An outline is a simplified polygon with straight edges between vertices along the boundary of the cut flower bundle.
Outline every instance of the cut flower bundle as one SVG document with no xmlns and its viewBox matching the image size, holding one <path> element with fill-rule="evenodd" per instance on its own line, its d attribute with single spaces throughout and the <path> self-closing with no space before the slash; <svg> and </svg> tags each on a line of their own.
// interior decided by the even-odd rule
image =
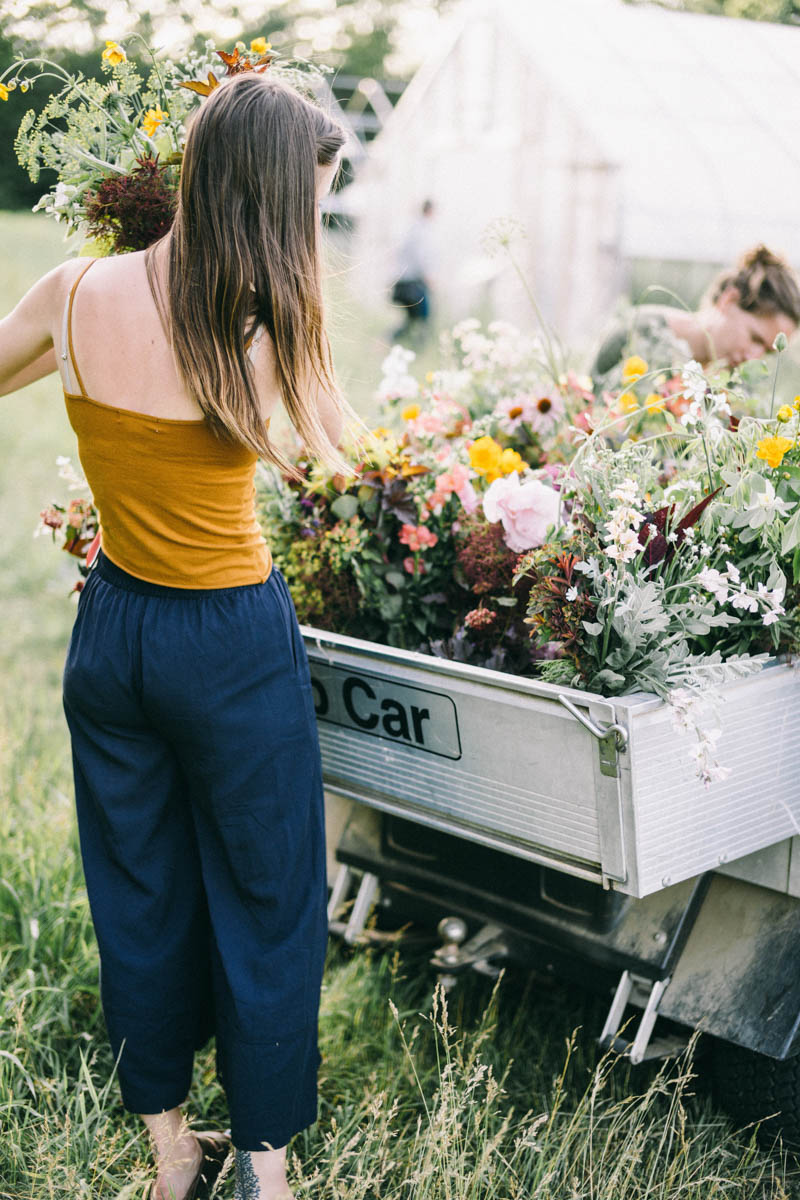
<svg viewBox="0 0 800 1200">
<path fill-rule="evenodd" d="M 720 725 L 715 695 L 719 683 L 759 670 L 770 655 L 794 652 L 798 637 L 798 581 L 800 577 L 800 400 L 780 407 L 774 420 L 747 415 L 752 403 L 731 373 L 707 374 L 692 361 L 677 376 L 632 363 L 633 383 L 649 372 L 646 403 L 631 402 L 632 388 L 596 398 L 590 380 L 565 372 L 553 379 L 536 344 L 500 322 L 483 331 L 472 321 L 458 325 L 446 342 L 451 364 L 420 386 L 409 373 L 411 353 L 397 348 L 387 359 L 381 393 L 389 411 L 400 409 L 401 432 L 377 429 L 361 445 L 361 463 L 351 479 L 325 477 L 299 458 L 301 484 L 263 472 L 260 493 L 264 528 L 293 591 L 300 619 L 308 624 L 611 696 L 644 691 L 674 702 L 676 726 L 696 728 L 698 770 L 707 784 L 726 774 L 713 755 Z"/>
</svg>

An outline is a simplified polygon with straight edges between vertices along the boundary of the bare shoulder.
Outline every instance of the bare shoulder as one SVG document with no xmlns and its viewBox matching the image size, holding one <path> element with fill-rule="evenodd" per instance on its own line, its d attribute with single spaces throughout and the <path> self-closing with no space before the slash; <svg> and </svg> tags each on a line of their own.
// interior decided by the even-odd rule
<svg viewBox="0 0 800 1200">
<path fill-rule="evenodd" d="M 37 280 L 19 300 L 17 311 L 23 308 L 28 315 L 50 324 L 55 319 L 58 309 L 68 294 L 74 280 L 79 274 L 81 267 L 87 261 L 71 259 L 59 264 Z"/>
</svg>

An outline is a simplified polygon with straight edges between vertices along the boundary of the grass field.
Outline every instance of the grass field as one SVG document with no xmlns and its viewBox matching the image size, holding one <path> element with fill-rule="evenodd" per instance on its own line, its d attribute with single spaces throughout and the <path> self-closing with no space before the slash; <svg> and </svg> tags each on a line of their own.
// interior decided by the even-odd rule
<svg viewBox="0 0 800 1200">
<path fill-rule="evenodd" d="M 698 1084 L 691 1061 L 636 1069 L 598 1054 L 595 1042 L 606 1003 L 509 973 L 496 982 L 470 976 L 444 1005 L 420 947 L 349 951 L 332 942 L 321 1006 L 320 1120 L 292 1143 L 292 1176 L 298 1197 L 321 1200 L 652 1200 L 776 1200 L 793 1195 L 794 1167 L 755 1145 L 752 1130 L 737 1134 Z M 0 548 L 3 632 L 0 662 L 0 1200 L 110 1200 L 145 1196 L 149 1174 L 148 1148 L 137 1118 L 121 1110 L 98 1002 L 97 960 L 77 850 L 67 732 L 61 709 L 60 675 L 74 609 L 67 596 L 75 574 L 72 562 L 32 532 L 43 503 L 69 497 L 56 477 L 55 457 L 76 452 L 57 383 L 51 379 L 1 400 L 0 491 L 7 530 Z M 384 347 L 379 335 L 394 314 L 360 311 L 340 277 L 331 291 L 341 374 L 360 410 L 367 411 Z M 5 307 L 64 254 L 58 230 L 42 218 L 1 216 Z M 227 1123 L 210 1047 L 197 1058 L 190 1113 L 204 1128 Z M 218 1194 L 230 1200 L 234 1185 L 228 1174 Z"/>
</svg>

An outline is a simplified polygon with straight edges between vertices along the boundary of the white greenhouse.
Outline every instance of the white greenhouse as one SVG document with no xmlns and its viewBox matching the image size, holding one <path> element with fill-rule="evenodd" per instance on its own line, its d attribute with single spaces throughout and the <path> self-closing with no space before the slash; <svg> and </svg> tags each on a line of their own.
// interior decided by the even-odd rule
<svg viewBox="0 0 800 1200">
<path fill-rule="evenodd" d="M 495 315 L 525 321 L 523 290 L 504 256 L 488 257 L 481 248 L 482 233 L 495 218 L 510 217 L 521 223 L 528 235 L 515 245 L 520 265 L 548 318 L 567 340 L 580 343 L 595 333 L 621 293 L 650 281 L 683 287 L 691 300 L 713 267 L 733 261 L 746 248 L 761 241 L 800 265 L 800 28 L 672 11 L 659 6 L 611 0 L 466 0 L 445 25 L 442 40 L 408 86 L 349 190 L 358 225 L 353 245 L 355 278 L 368 300 L 384 296 L 394 275 L 397 245 L 426 197 L 435 201 L 436 293 L 445 316 L 455 319 L 488 303 Z"/>
</svg>

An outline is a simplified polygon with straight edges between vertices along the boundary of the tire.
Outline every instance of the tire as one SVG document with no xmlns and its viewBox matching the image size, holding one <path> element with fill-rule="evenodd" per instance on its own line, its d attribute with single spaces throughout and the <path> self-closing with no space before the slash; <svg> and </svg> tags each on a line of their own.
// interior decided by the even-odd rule
<svg viewBox="0 0 800 1200">
<path fill-rule="evenodd" d="M 760 1142 L 771 1146 L 780 1135 L 786 1148 L 800 1152 L 800 1055 L 780 1061 L 715 1038 L 711 1058 L 714 1099 L 740 1126 L 761 1121 L 758 1133 Z"/>
</svg>

